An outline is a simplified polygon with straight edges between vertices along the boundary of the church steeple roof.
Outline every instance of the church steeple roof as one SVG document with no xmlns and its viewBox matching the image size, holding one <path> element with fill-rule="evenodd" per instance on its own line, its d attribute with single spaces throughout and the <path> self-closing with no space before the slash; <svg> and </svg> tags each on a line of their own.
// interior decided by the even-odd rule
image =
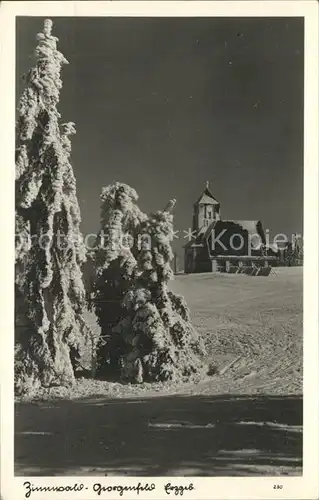
<svg viewBox="0 0 319 500">
<path fill-rule="evenodd" d="M 206 185 L 205 189 L 201 195 L 196 202 L 195 205 L 200 204 L 211 204 L 218 205 L 220 204 L 218 200 L 215 198 L 214 197 L 209 189 L 209 183 L 210 182 L 206 181 Z"/>
</svg>

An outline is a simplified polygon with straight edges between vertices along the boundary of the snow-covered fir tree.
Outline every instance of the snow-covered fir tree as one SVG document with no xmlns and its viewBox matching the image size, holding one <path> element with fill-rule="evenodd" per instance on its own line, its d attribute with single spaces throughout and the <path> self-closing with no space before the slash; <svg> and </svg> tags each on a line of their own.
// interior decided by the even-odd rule
<svg viewBox="0 0 319 500">
<path fill-rule="evenodd" d="M 62 67 L 67 61 L 57 48 L 58 39 L 52 35 L 52 20 L 46 19 L 42 31 L 37 36 L 38 43 L 35 52 L 35 64 L 26 77 L 26 86 L 19 103 L 16 141 L 16 313 L 21 325 L 16 327 L 16 348 L 15 379 L 17 391 L 34 388 L 40 384 L 47 386 L 73 383 L 74 377 L 74 364 L 89 336 L 89 331 L 83 317 L 83 309 L 85 305 L 85 294 L 82 278 L 81 266 L 85 259 L 85 250 L 80 229 L 80 212 L 76 194 L 76 183 L 70 160 L 71 147 L 70 136 L 75 133 L 74 123 L 61 124 L 58 106 L 62 84 L 60 72 Z"/>
<path fill-rule="evenodd" d="M 122 302 L 127 291 L 132 287 L 137 276 L 137 264 L 134 252 L 137 242 L 133 240 L 138 235 L 141 223 L 146 219 L 146 215 L 141 212 L 137 205 L 138 196 L 135 190 L 125 184 L 115 183 L 102 189 L 101 200 L 101 229 L 95 245 L 96 250 L 94 254 L 93 305 L 101 330 L 101 337 L 98 352 L 98 371 L 103 374 L 117 371 L 119 367 L 119 361 L 124 345 L 121 338 L 113 335 L 113 329 L 118 323 L 123 315 Z"/>
<path fill-rule="evenodd" d="M 104 189 L 102 196 L 101 233 L 103 233 L 104 245 L 100 236 L 97 247 L 96 260 L 95 308 L 106 341 L 100 352 L 99 364 L 117 368 L 122 379 L 130 382 L 157 381 L 188 379 L 204 369 L 205 348 L 202 340 L 192 325 L 185 300 L 170 290 L 168 284 L 173 275 L 170 263 L 173 256 L 171 245 L 173 237 L 173 217 L 171 212 L 176 200 L 171 201 L 166 208 L 148 217 L 139 210 L 136 204 L 137 198 L 136 192 L 127 185 L 116 183 Z"/>
</svg>

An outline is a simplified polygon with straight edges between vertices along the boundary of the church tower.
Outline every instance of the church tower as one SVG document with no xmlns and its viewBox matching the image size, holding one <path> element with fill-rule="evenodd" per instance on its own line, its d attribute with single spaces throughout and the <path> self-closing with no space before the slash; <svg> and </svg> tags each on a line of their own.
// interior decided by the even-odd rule
<svg viewBox="0 0 319 500">
<path fill-rule="evenodd" d="M 205 189 L 199 198 L 194 205 L 193 216 L 193 225 L 192 230 L 197 232 L 202 229 L 206 228 L 214 221 L 220 220 L 220 205 L 219 201 L 215 199 L 209 189 L 209 184 L 207 180 Z"/>
</svg>

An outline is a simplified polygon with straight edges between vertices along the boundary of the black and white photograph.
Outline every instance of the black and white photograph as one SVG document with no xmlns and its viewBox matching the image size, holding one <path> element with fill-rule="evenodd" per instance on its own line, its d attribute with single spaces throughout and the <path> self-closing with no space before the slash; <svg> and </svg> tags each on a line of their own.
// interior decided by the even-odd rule
<svg viewBox="0 0 319 500">
<path fill-rule="evenodd" d="M 95 15 L 92 2 L 91 15 L 67 14 L 61 3 L 58 15 L 43 2 L 40 14 L 14 15 L 14 109 L 12 165 L 14 265 L 12 337 L 13 457 L 14 476 L 23 482 L 16 498 L 72 498 L 124 498 L 180 496 L 192 498 L 216 498 L 199 492 L 194 478 L 256 478 L 274 478 L 252 498 L 294 498 L 294 487 L 284 490 L 287 478 L 305 478 L 305 418 L 304 408 L 305 334 L 312 338 L 315 350 L 318 332 L 309 330 L 318 320 L 317 283 L 305 285 L 305 269 L 318 274 L 318 214 L 306 213 L 307 200 L 318 200 L 306 175 L 318 180 L 317 165 L 306 167 L 308 153 L 305 89 L 307 22 L 302 14 L 268 14 L 214 15 L 175 15 L 163 5 L 163 15 Z M 62 478 L 58 486 L 48 486 L 44 478 Z M 304 498 L 316 498 L 314 482 L 312 488 Z M 164 478 L 162 489 L 158 490 L 156 478 Z M 316 248 L 308 248 L 309 232 Z M 86 486 L 83 478 L 96 478 Z"/>
</svg>

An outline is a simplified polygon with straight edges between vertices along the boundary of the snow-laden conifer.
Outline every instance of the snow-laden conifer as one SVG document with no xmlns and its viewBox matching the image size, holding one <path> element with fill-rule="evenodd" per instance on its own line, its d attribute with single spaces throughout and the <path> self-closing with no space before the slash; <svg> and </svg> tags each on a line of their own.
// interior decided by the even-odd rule
<svg viewBox="0 0 319 500">
<path fill-rule="evenodd" d="M 70 136 L 75 133 L 74 123 L 60 124 L 60 115 L 57 108 L 62 85 L 61 68 L 67 61 L 57 48 L 58 39 L 51 34 L 52 20 L 45 20 L 43 31 L 37 34 L 38 43 L 35 52 L 35 64 L 26 77 L 26 86 L 19 102 L 16 145 L 16 310 L 20 323 L 16 329 L 16 390 L 34 387 L 38 384 L 50 385 L 71 383 L 74 378 L 74 362 L 86 340 L 88 332 L 83 316 L 83 308 L 85 304 L 85 293 L 82 280 L 81 266 L 85 259 L 85 250 L 80 229 L 80 212 L 76 194 L 76 182 L 70 161 L 71 147 Z"/>
<path fill-rule="evenodd" d="M 101 337 L 98 352 L 98 366 L 99 372 L 116 371 L 119 366 L 118 362 L 124 345 L 122 339 L 113 335 L 113 329 L 121 319 L 122 313 L 122 302 L 126 293 L 133 285 L 138 270 L 134 250 L 138 241 L 134 240 L 138 235 L 141 223 L 146 219 L 146 215 L 141 212 L 137 205 L 138 196 L 135 190 L 127 185 L 117 182 L 107 187 L 103 188 L 101 196 L 101 229 L 95 245 L 96 249 L 94 257 L 95 275 L 93 282 L 94 309 L 101 329 Z"/>
<path fill-rule="evenodd" d="M 106 338 L 106 344 L 101 352 L 100 363 L 112 363 L 117 366 L 121 379 L 134 382 L 186 379 L 203 370 L 203 360 L 205 349 L 201 339 L 192 325 L 185 300 L 171 291 L 168 285 L 173 273 L 170 265 L 173 255 L 171 247 L 173 236 L 173 217 L 171 212 L 176 200 L 171 201 L 166 208 L 148 217 L 140 212 L 135 203 L 137 199 L 135 191 L 125 185 L 116 183 L 103 190 L 107 195 L 107 203 L 102 204 L 102 229 L 106 237 L 104 250 L 100 245 L 98 252 L 97 275 L 95 299 L 95 307 Z M 131 242 L 129 248 L 120 242 L 129 238 Z M 115 200 L 126 200 L 124 204 Z M 101 270 L 104 261 L 104 271 Z"/>
</svg>

